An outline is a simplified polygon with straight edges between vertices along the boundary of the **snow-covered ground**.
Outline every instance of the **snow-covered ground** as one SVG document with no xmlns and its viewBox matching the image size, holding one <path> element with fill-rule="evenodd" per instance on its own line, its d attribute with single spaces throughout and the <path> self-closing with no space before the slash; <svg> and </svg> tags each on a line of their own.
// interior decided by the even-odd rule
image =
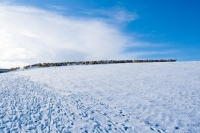
<svg viewBox="0 0 200 133">
<path fill-rule="evenodd" d="M 78 133 L 103 132 L 119 133 L 123 132 L 132 133 L 150 133 L 152 132 L 163 133 L 167 132 L 172 133 L 187 133 L 200 132 L 200 62 L 178 62 L 174 63 L 145 63 L 94 65 L 68 66 L 62 67 L 36 68 L 23 71 L 19 71 L 0 74 L 0 132 L 69 132 Z"/>
</svg>

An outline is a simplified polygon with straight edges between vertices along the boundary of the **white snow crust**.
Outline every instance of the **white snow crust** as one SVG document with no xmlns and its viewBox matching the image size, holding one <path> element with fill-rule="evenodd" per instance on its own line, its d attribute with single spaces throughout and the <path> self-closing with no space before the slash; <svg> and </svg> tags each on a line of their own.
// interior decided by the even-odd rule
<svg viewBox="0 0 200 133">
<path fill-rule="evenodd" d="M 89 133 L 93 132 L 98 133 L 121 133 L 125 132 L 130 133 L 194 133 L 200 132 L 200 62 L 181 62 L 167 63 L 135 63 L 119 64 L 97 65 L 66 66 L 60 67 L 37 68 L 21 71 L 12 72 L 0 74 L 0 132 L 42 132 Z"/>
</svg>

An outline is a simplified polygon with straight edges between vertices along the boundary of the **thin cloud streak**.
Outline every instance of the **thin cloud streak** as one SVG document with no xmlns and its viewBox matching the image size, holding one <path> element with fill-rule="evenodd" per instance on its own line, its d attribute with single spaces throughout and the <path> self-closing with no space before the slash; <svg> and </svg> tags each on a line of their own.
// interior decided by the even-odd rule
<svg viewBox="0 0 200 133">
<path fill-rule="evenodd" d="M 90 16 L 95 17 L 98 19 L 102 20 L 103 21 L 107 21 L 107 23 L 113 23 L 118 25 L 122 25 L 123 23 L 127 23 L 135 20 L 139 18 L 138 14 L 134 12 L 129 12 L 125 9 L 121 7 L 112 7 L 114 8 L 106 9 L 98 9 L 92 10 L 84 9 L 80 9 L 83 14 L 90 17 Z"/>
<path fill-rule="evenodd" d="M 136 13 L 130 12 L 128 12 L 128 11 L 124 9 L 119 7 L 114 7 L 116 8 L 113 8 L 109 10 L 98 10 L 99 13 L 107 16 L 113 20 L 117 21 L 119 23 L 130 22 L 135 20 L 139 18 L 139 17 Z"/>
</svg>

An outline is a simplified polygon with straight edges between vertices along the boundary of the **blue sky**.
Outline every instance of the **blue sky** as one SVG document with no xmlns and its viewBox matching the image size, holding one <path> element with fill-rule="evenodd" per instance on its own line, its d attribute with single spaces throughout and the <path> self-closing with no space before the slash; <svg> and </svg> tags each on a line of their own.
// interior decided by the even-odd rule
<svg viewBox="0 0 200 133">
<path fill-rule="evenodd" d="M 200 60 L 200 0 L 189 1 L 173 0 L 125 0 L 121 1 L 111 0 L 66 0 L 33 0 L 29 1 L 25 0 L 12 0 L 10 1 L 0 1 L 1 16 L 1 39 L 0 45 L 1 51 L 0 66 L 5 67 L 16 64 L 21 65 L 42 62 L 90 60 L 119 59 L 165 59 L 174 58 L 180 61 L 193 61 Z M 6 16 L 1 15 L 6 13 Z"/>
</svg>

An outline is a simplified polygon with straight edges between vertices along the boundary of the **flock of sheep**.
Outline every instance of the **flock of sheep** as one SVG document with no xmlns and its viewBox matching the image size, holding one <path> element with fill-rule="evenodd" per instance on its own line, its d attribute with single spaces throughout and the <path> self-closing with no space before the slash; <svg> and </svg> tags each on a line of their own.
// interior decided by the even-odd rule
<svg viewBox="0 0 200 133">
<path fill-rule="evenodd" d="M 162 59 L 158 60 L 108 60 L 92 61 L 87 61 L 71 62 L 66 62 L 50 63 L 40 63 L 31 65 L 25 66 L 22 68 L 26 69 L 34 67 L 46 67 L 61 66 L 76 65 L 87 65 L 102 64 L 109 64 L 124 63 L 134 63 L 149 62 L 176 62 L 176 59 L 171 59 L 165 60 Z"/>
<path fill-rule="evenodd" d="M 14 67 L 16 68 L 4 69 L 0 69 L 0 73 L 2 73 L 6 72 L 13 71 L 20 69 L 20 67 Z"/>
<path fill-rule="evenodd" d="M 41 63 L 25 66 L 22 68 L 25 69 L 36 67 L 46 67 L 61 66 L 76 65 L 87 65 L 102 64 L 109 64 L 124 63 L 135 63 L 150 62 L 176 62 L 176 59 L 170 59 L 166 60 L 162 59 L 158 60 L 150 60 L 146 59 L 148 60 L 108 60 L 92 61 L 87 61 L 71 62 L 66 62 L 50 63 Z M 4 69 L 0 69 L 0 73 L 14 71 L 20 69 L 20 67 L 14 67 L 16 68 Z"/>
</svg>

